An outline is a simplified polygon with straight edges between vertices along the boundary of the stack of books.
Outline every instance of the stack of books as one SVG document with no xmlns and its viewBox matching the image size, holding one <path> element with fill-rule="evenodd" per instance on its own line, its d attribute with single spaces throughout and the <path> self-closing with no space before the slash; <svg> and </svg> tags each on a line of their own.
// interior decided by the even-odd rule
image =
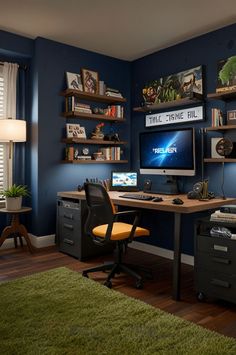
<svg viewBox="0 0 236 355">
<path fill-rule="evenodd" d="M 221 212 L 219 209 L 212 214 L 211 215 L 210 220 L 213 221 L 223 222 L 230 223 L 236 223 L 236 213 L 229 213 Z"/>
<path fill-rule="evenodd" d="M 100 151 L 101 151 L 103 156 L 105 160 L 120 160 L 120 155 L 121 151 L 120 147 L 108 147 L 104 148 L 101 148 Z"/>
<path fill-rule="evenodd" d="M 108 96 L 120 98 L 123 98 L 122 94 L 119 92 L 119 90 L 113 88 L 107 87 L 106 90 L 105 95 Z"/>
<path fill-rule="evenodd" d="M 69 96 L 65 98 L 65 108 L 66 112 L 71 112 L 71 111 L 87 113 L 91 114 L 92 112 L 90 105 L 79 102 L 79 98 L 73 96 Z"/>
</svg>

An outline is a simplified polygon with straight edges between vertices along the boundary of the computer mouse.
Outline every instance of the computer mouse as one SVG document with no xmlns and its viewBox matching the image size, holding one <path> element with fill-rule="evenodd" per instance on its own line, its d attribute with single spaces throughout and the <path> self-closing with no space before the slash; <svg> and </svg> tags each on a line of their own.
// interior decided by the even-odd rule
<svg viewBox="0 0 236 355">
<path fill-rule="evenodd" d="M 180 205 L 184 203 L 183 200 L 182 200 L 179 198 L 174 198 L 172 201 L 173 204 L 177 204 Z"/>
<path fill-rule="evenodd" d="M 163 201 L 162 197 L 156 197 L 151 201 L 154 202 L 159 202 Z"/>
</svg>

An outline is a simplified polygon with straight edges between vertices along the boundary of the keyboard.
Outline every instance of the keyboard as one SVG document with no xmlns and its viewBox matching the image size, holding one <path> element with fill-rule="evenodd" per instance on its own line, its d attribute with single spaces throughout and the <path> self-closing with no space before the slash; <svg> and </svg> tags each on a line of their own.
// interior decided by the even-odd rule
<svg viewBox="0 0 236 355">
<path fill-rule="evenodd" d="M 137 194 L 127 193 L 119 196 L 119 197 L 125 198 L 138 200 L 149 201 L 154 199 L 156 197 L 149 195 Z"/>
</svg>

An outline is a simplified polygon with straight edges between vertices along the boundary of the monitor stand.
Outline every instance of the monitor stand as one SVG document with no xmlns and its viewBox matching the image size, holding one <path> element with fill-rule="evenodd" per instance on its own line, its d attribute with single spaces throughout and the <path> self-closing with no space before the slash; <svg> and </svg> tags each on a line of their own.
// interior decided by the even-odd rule
<svg viewBox="0 0 236 355">
<path fill-rule="evenodd" d="M 163 191 L 155 191 L 151 190 L 150 193 L 164 194 L 171 195 L 175 195 L 179 194 L 178 184 L 177 182 L 177 178 L 178 177 L 169 175 L 167 176 L 166 177 L 166 181 L 167 182 L 163 183 Z"/>
</svg>

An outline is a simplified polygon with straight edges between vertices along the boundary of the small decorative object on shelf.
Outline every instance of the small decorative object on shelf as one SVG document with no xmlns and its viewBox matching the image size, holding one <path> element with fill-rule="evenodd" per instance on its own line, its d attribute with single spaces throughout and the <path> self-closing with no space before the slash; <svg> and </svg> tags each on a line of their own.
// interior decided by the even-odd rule
<svg viewBox="0 0 236 355">
<path fill-rule="evenodd" d="M 94 132 L 92 132 L 91 137 L 91 139 L 96 139 L 100 140 L 99 139 L 103 140 L 104 139 L 104 135 L 102 131 L 101 130 L 101 129 L 104 125 L 104 123 L 98 123 L 100 124 L 96 125 Z"/>
<path fill-rule="evenodd" d="M 94 152 L 93 155 L 93 157 L 95 160 L 102 161 L 104 160 L 104 157 L 101 151 L 97 151 L 99 152 Z"/>
</svg>

